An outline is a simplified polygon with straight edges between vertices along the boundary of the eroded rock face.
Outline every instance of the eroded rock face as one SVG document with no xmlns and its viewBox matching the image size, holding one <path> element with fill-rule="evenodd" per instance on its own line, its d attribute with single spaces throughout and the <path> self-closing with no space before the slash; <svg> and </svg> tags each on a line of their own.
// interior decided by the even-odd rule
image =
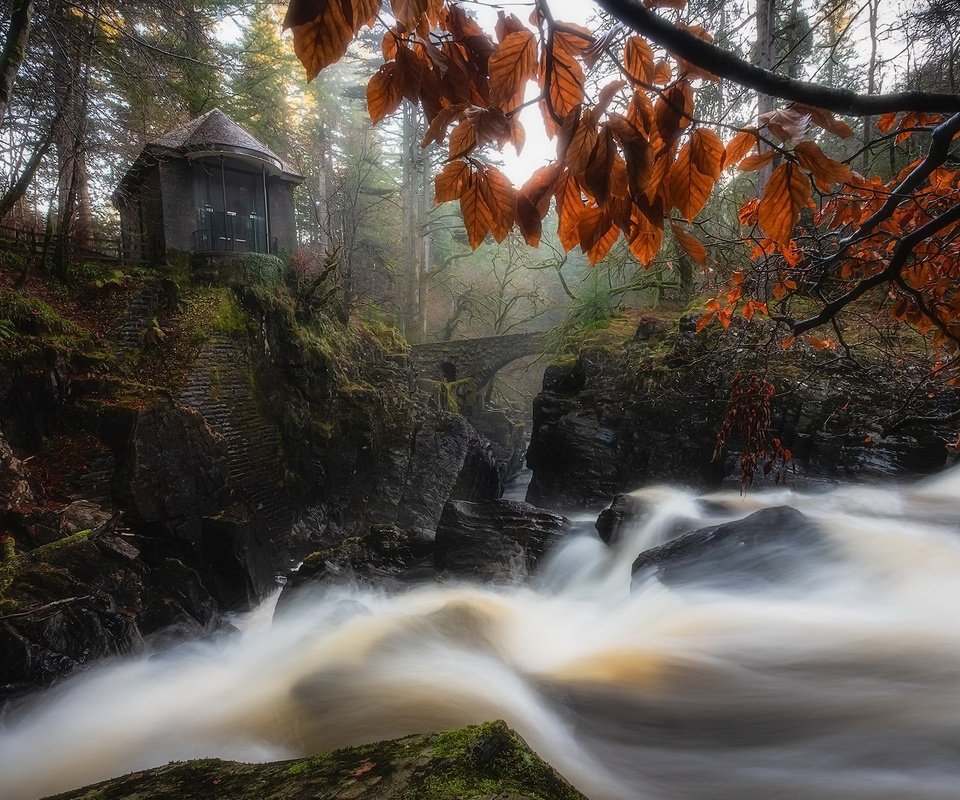
<svg viewBox="0 0 960 800">
<path fill-rule="evenodd" d="M 577 356 L 547 368 L 542 391 L 535 400 L 528 463 L 534 473 L 527 500 L 552 507 L 580 507 L 607 501 L 616 494 L 654 483 L 669 483 L 706 491 L 739 483 L 738 465 L 740 442 L 734 433 L 715 459 L 716 445 L 735 373 L 766 368 L 778 392 L 773 400 L 771 432 L 794 454 L 785 478 L 795 488 L 808 488 L 852 480 L 875 481 L 937 471 L 948 462 L 945 446 L 956 432 L 921 418 L 938 418 L 960 407 L 960 395 L 949 390 L 935 397 L 918 397 L 913 387 L 924 376 L 883 363 L 865 362 L 859 370 L 832 362 L 828 356 L 801 346 L 769 355 L 769 364 L 755 358 L 760 327 L 733 326 L 722 336 L 695 333 L 696 316 L 675 322 L 641 319 L 634 337 L 613 345 L 585 341 Z M 880 427 L 898 413 L 909 398 L 920 421 L 884 438 Z M 773 483 L 779 469 L 765 477 L 761 464 L 756 484 Z"/>
<path fill-rule="evenodd" d="M 467 577 L 491 580 L 516 580 L 524 578 L 547 548 L 569 529 L 569 521 L 561 515 L 522 502 L 507 500 L 488 500 L 479 502 L 451 501 L 446 504 L 437 529 L 434 554 L 437 572 L 453 577 Z"/>
<path fill-rule="evenodd" d="M 131 443 L 130 476 L 130 493 L 137 511 L 145 522 L 155 522 L 202 516 L 220 505 L 227 495 L 227 451 L 223 439 L 212 430 L 197 411 L 181 407 L 161 405 L 141 412 L 137 417 Z"/>
<path fill-rule="evenodd" d="M 171 764 L 61 794 L 50 800 L 78 800 L 95 797 L 105 800 L 118 800 L 136 795 L 139 800 L 199 800 L 210 797 L 210 787 L 215 787 L 217 796 L 239 800 L 287 800 L 294 797 L 322 797 L 331 800 L 388 800 L 392 798 L 417 798 L 421 800 L 579 800 L 585 799 L 503 722 L 499 721 L 435 734 L 420 735 L 349 748 L 305 759 L 268 764 L 243 764 L 212 759 Z"/>
</svg>

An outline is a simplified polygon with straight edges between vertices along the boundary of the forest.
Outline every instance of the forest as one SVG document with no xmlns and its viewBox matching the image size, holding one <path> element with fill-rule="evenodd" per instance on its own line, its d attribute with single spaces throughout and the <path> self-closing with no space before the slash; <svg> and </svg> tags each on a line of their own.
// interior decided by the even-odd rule
<svg viewBox="0 0 960 800">
<path fill-rule="evenodd" d="M 529 0 L 11 0 L 0 9 L 0 798 L 480 800 L 820 800 L 945 800 L 959 795 L 960 596 L 960 0 Z"/>
</svg>

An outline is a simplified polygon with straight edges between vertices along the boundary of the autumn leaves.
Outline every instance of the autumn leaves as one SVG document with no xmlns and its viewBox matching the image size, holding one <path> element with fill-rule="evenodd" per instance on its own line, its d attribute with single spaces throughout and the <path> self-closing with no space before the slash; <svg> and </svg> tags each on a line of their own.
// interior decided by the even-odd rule
<svg viewBox="0 0 960 800">
<path fill-rule="evenodd" d="M 371 120 L 376 124 L 397 109 L 404 98 L 421 106 L 429 126 L 422 144 L 446 147 L 448 161 L 436 177 L 436 203 L 459 201 L 470 245 L 476 248 L 489 233 L 499 243 L 515 225 L 530 245 L 539 244 L 543 219 L 553 201 L 557 209 L 559 238 L 566 250 L 579 246 L 593 264 L 602 259 L 622 234 L 636 259 L 647 266 L 661 249 L 667 222 L 678 245 L 693 261 L 705 265 L 709 255 L 694 228 L 724 170 L 737 165 L 744 171 L 775 165 L 761 199 L 740 219 L 762 230 L 762 251 L 793 252 L 791 235 L 803 209 L 811 205 L 812 189 L 850 180 L 850 168 L 827 157 L 807 135 L 813 124 L 843 135 L 849 132 L 845 124 L 819 109 L 794 107 L 765 114 L 758 127 L 739 131 L 726 146 L 715 128 L 701 124 L 695 115 L 693 81 L 716 78 L 676 55 L 656 52 L 642 36 L 597 38 L 581 26 L 551 20 L 545 8 L 537 6 L 528 25 L 513 15 L 498 14 L 494 41 L 457 3 L 438 0 L 390 0 L 390 10 L 395 20 L 382 40 L 384 63 L 367 84 L 367 103 Z M 380 14 L 379 0 L 292 0 L 287 19 L 294 31 L 297 51 L 311 75 L 340 56 L 356 32 Z M 477 154 L 485 146 L 523 148 L 525 135 L 517 117 L 533 85 L 548 133 L 557 138 L 557 159 L 518 188 Z M 585 74 L 603 57 L 619 75 L 588 97 Z M 683 26 L 700 38 L 711 38 L 702 28 Z"/>
</svg>

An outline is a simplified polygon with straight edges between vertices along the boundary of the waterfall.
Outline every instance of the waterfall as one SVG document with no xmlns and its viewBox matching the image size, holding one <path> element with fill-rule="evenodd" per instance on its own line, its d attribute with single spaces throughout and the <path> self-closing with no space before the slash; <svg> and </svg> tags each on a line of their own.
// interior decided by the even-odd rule
<svg viewBox="0 0 960 800">
<path fill-rule="evenodd" d="M 781 491 L 697 496 L 677 489 L 652 488 L 636 493 L 648 511 L 608 547 L 587 534 L 572 534 L 547 558 L 529 586 L 429 585 L 391 595 L 353 586 L 306 593 L 268 626 L 269 606 L 237 621 L 238 634 L 178 645 L 166 651 L 105 662 L 33 698 L 4 721 L 0 736 L 0 797 L 26 800 L 173 760 L 212 756 L 241 760 L 278 760 L 376 740 L 503 718 L 591 800 L 942 800 L 960 798 L 960 471 L 908 486 L 848 487 L 813 496 Z M 816 524 L 823 548 L 786 544 L 774 551 L 775 578 L 747 582 L 702 580 L 697 576 L 723 573 L 728 555 L 719 550 L 685 576 L 650 570 L 631 576 L 636 555 L 678 533 L 745 517 L 760 508 L 792 505 Z"/>
</svg>

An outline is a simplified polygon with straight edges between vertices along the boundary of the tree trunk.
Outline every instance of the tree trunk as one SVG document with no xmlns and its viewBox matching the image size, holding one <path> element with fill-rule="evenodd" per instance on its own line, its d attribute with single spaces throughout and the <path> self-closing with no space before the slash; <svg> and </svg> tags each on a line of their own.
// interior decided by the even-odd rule
<svg viewBox="0 0 960 800">
<path fill-rule="evenodd" d="M 774 66 L 776 49 L 774 36 L 776 15 L 775 0 L 757 0 L 756 17 L 757 40 L 756 45 L 756 65 L 764 69 L 772 70 Z M 773 111 L 775 107 L 775 99 L 769 95 L 758 93 L 758 115 Z M 759 177 L 761 194 L 772 173 L 772 164 L 768 164 L 760 170 Z M 760 153 L 769 149 L 764 143 L 760 142 Z"/>
<path fill-rule="evenodd" d="M 4 116 L 7 108 L 12 100 L 15 82 L 26 53 L 35 5 L 33 0 L 13 0 L 10 24 L 0 59 L 0 120 Z"/>
<path fill-rule="evenodd" d="M 29 187 L 45 155 L 52 144 L 56 132 L 60 125 L 62 110 L 57 115 L 51 123 L 50 129 L 45 137 L 37 146 L 24 166 L 18 178 L 10 186 L 0 199 L 0 221 L 4 218 L 24 195 Z"/>
<path fill-rule="evenodd" d="M 878 43 L 877 38 L 877 25 L 879 9 L 879 0 L 868 0 L 868 21 L 870 41 L 870 52 L 867 70 L 867 90 L 869 94 L 874 94 L 876 90 L 876 75 Z M 872 155 L 870 149 L 866 147 L 872 137 L 873 124 L 871 116 L 863 116 L 863 138 L 864 148 L 862 156 L 862 164 L 865 174 L 869 169 Z"/>
<path fill-rule="evenodd" d="M 419 142 L 417 138 L 416 110 L 404 103 L 402 119 L 401 158 L 402 185 L 401 198 L 402 228 L 401 256 L 404 279 L 404 294 L 403 313 L 406 338 L 412 343 L 418 343 L 421 339 L 419 316 L 421 279 L 418 256 L 419 243 L 417 190 L 420 184 L 417 165 L 419 152 Z"/>
</svg>

